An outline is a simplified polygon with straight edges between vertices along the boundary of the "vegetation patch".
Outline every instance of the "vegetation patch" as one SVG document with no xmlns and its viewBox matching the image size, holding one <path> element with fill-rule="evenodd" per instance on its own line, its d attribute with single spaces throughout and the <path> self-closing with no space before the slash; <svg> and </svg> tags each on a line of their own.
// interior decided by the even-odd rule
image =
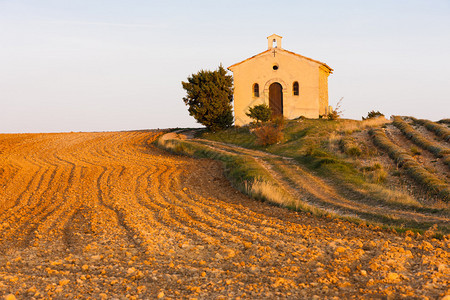
<svg viewBox="0 0 450 300">
<path fill-rule="evenodd" d="M 252 149 L 258 149 L 282 156 L 290 157 L 319 175 L 340 182 L 341 185 L 360 193 L 362 197 L 372 197 L 381 202 L 391 205 L 407 206 L 417 208 L 422 207 L 417 201 L 404 193 L 387 189 L 381 185 L 386 179 L 387 171 L 382 168 L 370 171 L 358 168 L 353 164 L 328 151 L 326 146 L 331 135 L 336 136 L 336 132 L 341 132 L 339 140 L 343 139 L 347 141 L 342 146 L 358 156 L 359 150 L 350 150 L 354 144 L 358 146 L 360 151 L 364 151 L 349 134 L 343 131 L 355 132 L 367 128 L 378 127 L 390 122 L 383 117 L 376 117 L 362 121 L 342 119 L 335 121 L 300 118 L 296 120 L 287 121 L 283 130 L 284 138 L 282 143 L 268 146 L 259 146 L 255 137 L 251 132 L 251 127 L 232 128 L 216 133 L 203 133 L 202 138 L 229 143 Z"/>
<path fill-rule="evenodd" d="M 425 187 L 431 192 L 440 197 L 445 201 L 448 202 L 450 197 L 450 190 L 447 184 L 421 166 L 407 151 L 393 143 L 381 129 L 372 129 L 370 132 L 375 144 L 386 151 L 389 155 L 399 166 L 403 167 L 412 178 Z"/>
<path fill-rule="evenodd" d="M 450 142 L 450 128 L 449 130 L 446 126 L 430 121 L 431 120 L 418 119 L 411 117 L 415 124 L 416 123 L 426 127 L 429 130 L 433 132 L 447 142 Z"/>
<path fill-rule="evenodd" d="M 425 138 L 399 116 L 394 116 L 393 125 L 400 129 L 403 134 L 409 139 L 422 148 L 427 150 L 433 154 L 437 157 L 441 158 L 444 157 L 443 162 L 449 166 L 450 166 L 450 149 L 442 147 L 438 144 Z M 411 151 L 414 154 L 420 154 L 420 152 L 412 148 Z"/>
<path fill-rule="evenodd" d="M 348 137 L 344 137 L 339 140 L 339 146 L 341 151 L 350 156 L 360 156 L 362 153 L 362 151 L 358 144 L 356 143 L 354 139 Z"/>
<path fill-rule="evenodd" d="M 247 126 L 230 128 L 217 132 L 203 132 L 194 143 L 224 150 L 229 153 L 254 159 L 254 163 L 263 165 L 262 169 L 271 173 L 269 180 L 258 180 L 246 182 L 246 187 L 239 190 L 257 199 L 263 199 L 283 206 L 306 211 L 317 210 L 314 215 L 331 214 L 338 214 L 340 219 L 351 216 L 396 227 L 409 226 L 421 230 L 426 229 L 436 222 L 441 232 L 448 232 L 449 228 L 440 223 L 438 216 L 446 216 L 448 209 L 446 205 L 449 196 L 448 185 L 417 162 L 420 168 L 414 172 L 412 164 L 403 160 L 407 157 L 414 160 L 409 150 L 398 147 L 401 157 L 393 161 L 419 183 L 419 196 L 412 195 L 417 192 L 401 188 L 402 179 L 398 178 L 403 172 L 396 170 L 380 156 L 390 153 L 381 147 L 374 147 L 373 143 L 375 139 L 369 134 L 370 128 L 377 132 L 389 121 L 382 117 L 374 117 L 363 121 L 340 119 L 334 121 L 323 119 L 309 119 L 302 117 L 295 120 L 286 121 L 282 127 L 283 139 L 277 143 L 264 145 L 258 141 L 255 131 L 261 124 L 251 124 Z M 336 201 L 336 210 L 328 201 L 321 204 L 320 199 L 311 201 L 309 197 L 315 197 L 313 192 L 306 196 L 295 191 L 296 176 L 304 176 L 305 172 L 323 181 L 314 187 L 320 191 L 323 187 L 334 190 L 335 195 L 340 195 L 343 202 Z M 438 196 L 441 201 L 429 203 L 429 195 Z M 283 168 L 287 175 L 282 175 Z M 429 214 L 429 219 L 423 214 Z M 240 183 L 233 183 L 236 187 Z M 235 148 L 232 144 L 240 146 Z M 418 220 L 414 215 L 420 216 Z M 299 171 L 296 166 L 304 171 Z M 267 123 L 273 125 L 273 121 Z M 218 142 L 212 143 L 206 140 Z"/>
</svg>

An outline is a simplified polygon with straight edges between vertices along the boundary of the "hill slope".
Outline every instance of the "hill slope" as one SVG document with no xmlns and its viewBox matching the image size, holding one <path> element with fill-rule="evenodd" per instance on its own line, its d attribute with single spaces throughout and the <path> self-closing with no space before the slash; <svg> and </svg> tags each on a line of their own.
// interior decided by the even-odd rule
<svg viewBox="0 0 450 300">
<path fill-rule="evenodd" d="M 358 225 L 339 220 L 288 210 L 251 199 L 233 189 L 225 178 L 220 164 L 210 160 L 200 160 L 168 154 L 150 145 L 161 133 L 154 131 L 46 134 L 0 135 L 0 295 L 14 294 L 19 298 L 110 298 L 126 296 L 140 298 L 172 297 L 229 298 L 233 297 L 264 298 L 347 297 L 364 294 L 368 296 L 395 295 L 399 297 L 442 297 L 448 290 L 449 241 L 446 237 L 439 240 L 431 238 L 432 230 L 423 235 L 410 232 L 401 236 L 373 226 Z M 285 166 L 283 158 L 273 157 L 272 167 L 291 172 L 292 166 Z M 324 181 L 308 173 L 298 181 Z M 326 189 L 314 197 L 326 198 L 335 191 Z M 217 144 L 217 148 L 230 151 L 227 145 Z M 298 166 L 300 175 L 307 171 Z M 231 149 L 238 152 L 247 150 Z"/>
<path fill-rule="evenodd" d="M 200 137 L 186 141 L 171 141 L 163 142 L 167 147 L 174 148 L 177 143 L 176 151 L 192 154 L 196 152 L 208 152 L 207 157 L 228 156 L 228 160 L 243 160 L 241 169 L 253 164 L 248 176 L 229 176 L 244 192 L 298 210 L 308 211 L 320 215 L 338 216 L 358 222 L 365 221 L 395 228 L 400 231 L 406 228 L 422 230 L 435 226 L 445 234 L 450 232 L 449 180 L 450 152 L 446 141 L 434 136 L 419 125 L 414 127 L 408 124 L 413 118 L 394 117 L 395 121 L 391 124 L 384 118 L 364 121 L 346 120 L 335 121 L 302 119 L 290 121 L 283 126 L 284 137 L 281 142 L 271 146 L 258 146 L 258 140 L 253 131 L 258 130 L 258 126 L 235 128 L 213 134 L 205 133 Z M 272 186 L 261 191 L 261 185 Z M 231 164 L 228 169 L 235 168 Z"/>
</svg>

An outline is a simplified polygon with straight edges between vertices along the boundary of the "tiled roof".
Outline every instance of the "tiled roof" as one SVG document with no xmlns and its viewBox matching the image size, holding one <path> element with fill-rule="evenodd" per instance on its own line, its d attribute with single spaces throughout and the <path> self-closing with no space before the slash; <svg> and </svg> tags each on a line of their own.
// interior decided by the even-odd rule
<svg viewBox="0 0 450 300">
<path fill-rule="evenodd" d="M 281 48 L 277 48 L 278 51 L 286 52 L 287 53 L 300 57 L 319 64 L 329 69 L 329 72 L 332 73 L 333 71 L 333 69 L 326 64 L 322 62 L 309 58 L 293 52 Z M 267 53 L 272 51 L 274 49 L 269 49 L 253 56 L 242 61 L 232 65 L 227 68 L 230 70 L 234 67 L 250 60 L 258 56 L 260 56 Z"/>
</svg>

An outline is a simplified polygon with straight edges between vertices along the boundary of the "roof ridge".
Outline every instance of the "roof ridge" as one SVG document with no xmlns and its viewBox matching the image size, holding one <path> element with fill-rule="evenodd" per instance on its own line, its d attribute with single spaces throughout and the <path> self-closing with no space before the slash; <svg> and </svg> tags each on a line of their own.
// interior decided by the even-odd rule
<svg viewBox="0 0 450 300">
<path fill-rule="evenodd" d="M 333 71 L 333 69 L 327 65 L 327 64 L 302 55 L 296 53 L 282 48 L 278 48 L 277 50 L 284 51 L 290 54 L 309 60 L 322 65 L 329 69 L 331 74 Z M 236 63 L 232 65 L 227 68 L 228 69 L 231 71 L 230 68 L 234 67 L 243 63 L 256 57 L 266 53 L 269 52 L 270 52 L 274 49 L 268 49 L 264 51 L 248 58 L 243 60 L 243 61 Z"/>
</svg>

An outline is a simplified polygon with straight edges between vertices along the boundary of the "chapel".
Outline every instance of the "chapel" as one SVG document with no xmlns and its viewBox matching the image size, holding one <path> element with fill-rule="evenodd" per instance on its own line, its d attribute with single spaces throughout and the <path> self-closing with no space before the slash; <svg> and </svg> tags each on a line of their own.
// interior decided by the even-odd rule
<svg viewBox="0 0 450 300">
<path fill-rule="evenodd" d="M 267 36 L 269 49 L 227 68 L 233 72 L 234 82 L 234 103 L 235 125 L 244 125 L 253 121 L 246 115 L 250 107 L 265 103 L 272 109 L 272 116 L 282 116 L 289 119 L 293 119 L 302 116 L 309 118 L 318 118 L 329 113 L 331 108 L 328 104 L 328 76 L 334 71 L 327 64 L 295 53 L 282 48 L 281 43 L 282 37 L 275 34 Z"/>
</svg>

